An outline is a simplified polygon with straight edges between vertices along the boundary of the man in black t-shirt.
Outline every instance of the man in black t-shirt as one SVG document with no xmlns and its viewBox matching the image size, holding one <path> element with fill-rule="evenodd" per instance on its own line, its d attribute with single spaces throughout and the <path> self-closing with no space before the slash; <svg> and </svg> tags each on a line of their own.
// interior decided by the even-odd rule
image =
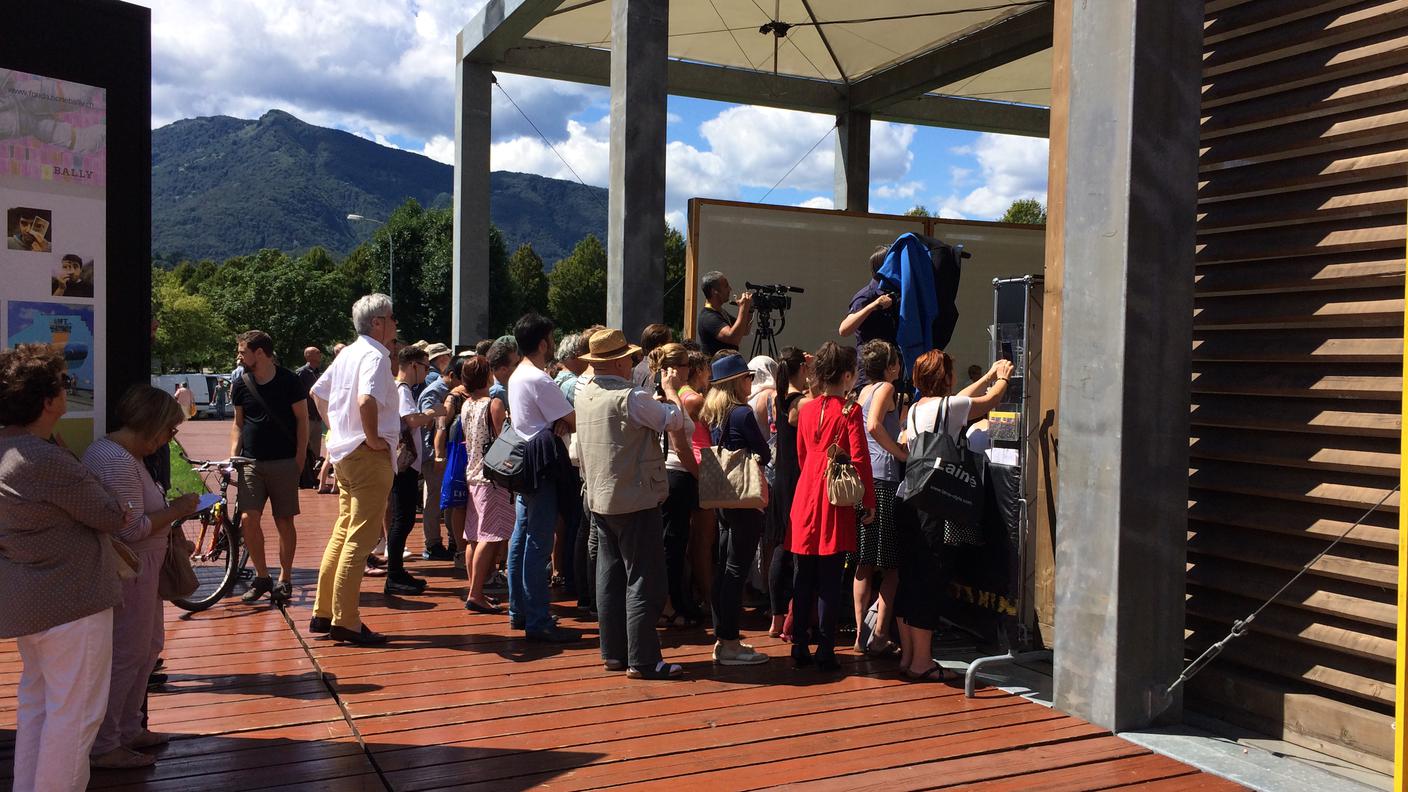
<svg viewBox="0 0 1408 792">
<path fill-rule="evenodd" d="M 243 374 L 232 382 L 231 400 L 234 410 L 230 454 L 255 459 L 254 464 L 239 470 L 238 491 L 242 533 L 257 575 L 242 598 L 244 602 L 255 602 L 266 592 L 275 604 L 286 603 L 292 596 L 291 579 L 296 541 L 294 518 L 299 512 L 298 485 L 308 438 L 308 389 L 293 372 L 274 364 L 272 339 L 263 331 L 253 330 L 238 335 L 238 355 Z M 261 521 L 266 501 L 271 507 L 279 538 L 280 578 L 276 588 L 270 577 L 266 562 Z"/>
<path fill-rule="evenodd" d="M 705 299 L 705 305 L 697 315 L 696 334 L 703 352 L 710 357 L 724 349 L 738 350 L 742 341 L 750 331 L 752 316 L 752 293 L 744 293 L 738 300 L 739 313 L 736 318 L 723 310 L 732 292 L 730 282 L 721 272 L 711 271 L 702 276 L 700 285 Z"/>
</svg>

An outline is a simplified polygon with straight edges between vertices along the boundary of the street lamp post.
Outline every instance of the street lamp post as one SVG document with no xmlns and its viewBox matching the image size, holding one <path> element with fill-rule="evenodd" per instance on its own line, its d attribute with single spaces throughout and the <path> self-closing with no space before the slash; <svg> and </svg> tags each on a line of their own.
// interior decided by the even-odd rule
<svg viewBox="0 0 1408 792">
<path fill-rule="evenodd" d="M 389 296 L 394 308 L 394 235 L 388 229 L 388 247 L 389 251 L 388 272 Z M 353 213 L 347 215 L 347 220 L 352 221 L 363 221 L 375 223 L 375 224 L 385 226 L 385 222 Z"/>
</svg>

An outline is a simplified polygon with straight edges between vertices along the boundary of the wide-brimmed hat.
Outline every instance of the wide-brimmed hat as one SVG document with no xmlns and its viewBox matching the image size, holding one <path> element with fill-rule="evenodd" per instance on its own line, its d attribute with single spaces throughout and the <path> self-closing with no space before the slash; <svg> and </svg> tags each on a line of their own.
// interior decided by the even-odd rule
<svg viewBox="0 0 1408 792">
<path fill-rule="evenodd" d="M 750 376 L 754 373 L 749 369 L 747 361 L 740 355 L 729 355 L 712 363 L 710 384 L 719 384 L 742 376 Z"/>
<path fill-rule="evenodd" d="M 425 350 L 429 359 L 433 360 L 438 357 L 443 356 L 448 356 L 453 354 L 452 350 L 446 345 L 442 343 L 431 343 L 426 346 Z"/>
<path fill-rule="evenodd" d="M 577 358 L 582 361 L 591 363 L 612 361 L 632 355 L 641 351 L 640 347 L 629 343 L 621 329 L 606 329 L 597 331 L 590 336 L 588 343 L 589 350 L 587 354 L 581 355 Z"/>
</svg>

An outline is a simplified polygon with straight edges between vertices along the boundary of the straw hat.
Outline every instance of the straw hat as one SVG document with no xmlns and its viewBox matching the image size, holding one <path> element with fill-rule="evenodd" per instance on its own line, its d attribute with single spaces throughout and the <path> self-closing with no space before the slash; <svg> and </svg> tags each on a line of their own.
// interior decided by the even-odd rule
<svg viewBox="0 0 1408 792">
<path fill-rule="evenodd" d="M 629 343 L 621 330 L 617 329 L 607 329 L 598 331 L 591 336 L 588 343 L 589 349 L 587 354 L 579 356 L 579 360 L 590 363 L 607 362 L 630 356 L 641 351 L 640 347 Z"/>
</svg>

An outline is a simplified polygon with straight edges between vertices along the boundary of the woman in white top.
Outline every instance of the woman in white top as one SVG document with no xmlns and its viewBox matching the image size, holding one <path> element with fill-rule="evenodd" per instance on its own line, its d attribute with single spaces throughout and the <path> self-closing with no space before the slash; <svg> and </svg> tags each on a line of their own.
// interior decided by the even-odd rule
<svg viewBox="0 0 1408 792">
<path fill-rule="evenodd" d="M 957 673 L 946 670 L 932 658 L 932 633 L 939 626 L 940 604 L 944 583 L 941 572 L 941 556 L 944 545 L 944 519 L 918 508 L 918 525 L 902 526 L 901 545 L 901 570 L 895 608 L 902 648 L 901 667 L 903 674 L 912 681 L 950 681 L 958 678 Z M 969 421 L 981 418 L 1001 401 L 1012 371 L 1011 361 L 998 360 L 988 373 L 956 395 L 950 397 L 954 384 L 953 359 L 941 350 L 932 350 L 919 357 L 913 368 L 913 380 L 922 397 L 910 410 L 902 439 L 913 450 L 915 437 L 922 432 L 942 431 L 957 439 Z"/>
</svg>

